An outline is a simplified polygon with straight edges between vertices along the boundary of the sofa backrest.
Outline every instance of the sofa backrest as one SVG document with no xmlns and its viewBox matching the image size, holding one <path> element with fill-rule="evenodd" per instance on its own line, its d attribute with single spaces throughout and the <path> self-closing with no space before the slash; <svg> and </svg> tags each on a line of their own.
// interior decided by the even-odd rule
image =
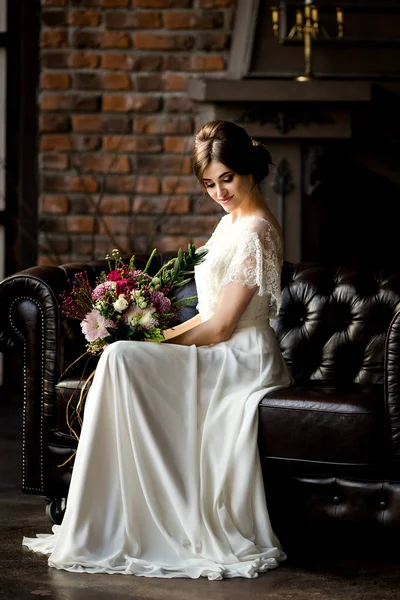
<svg viewBox="0 0 400 600">
<path fill-rule="evenodd" d="M 393 316 L 400 308 L 400 268 L 387 270 L 364 267 L 334 267 L 311 264 L 294 264 L 286 262 L 283 267 L 282 278 L 283 297 L 280 314 L 273 324 L 283 354 L 297 381 L 321 380 L 340 385 L 347 385 L 351 383 L 374 384 L 383 384 L 383 371 L 386 334 Z"/>
<path fill-rule="evenodd" d="M 332 267 L 314 264 L 294 264 L 285 262 L 282 274 L 282 306 L 278 318 L 272 322 L 283 354 L 297 381 L 320 380 L 346 386 L 351 383 L 382 384 L 384 379 L 384 366 L 386 335 L 390 323 L 400 308 L 400 269 L 380 269 L 364 267 Z M 68 287 L 68 283 L 78 271 L 87 271 L 90 280 L 94 280 L 106 266 L 105 261 L 83 264 L 74 263 L 53 267 L 34 267 L 4 280 L 0 290 L 0 303 L 3 307 L 3 319 L 0 329 L 0 341 L 3 350 L 21 347 L 20 333 L 15 334 L 15 326 L 21 332 L 45 326 L 44 338 L 50 343 L 53 333 L 59 331 L 60 335 L 53 341 L 52 351 L 57 354 L 53 368 L 61 372 L 85 351 L 85 341 L 78 321 L 62 318 L 57 306 L 59 294 Z M 184 321 L 195 315 L 196 300 L 180 312 L 180 320 Z M 170 258 L 172 254 L 160 254 L 155 257 L 151 272 L 155 271 Z M 191 282 L 179 291 L 179 297 L 196 295 L 195 283 Z M 145 259 L 138 256 L 136 265 L 140 268 L 144 267 Z M 35 316 L 25 312 L 35 310 Z"/>
</svg>

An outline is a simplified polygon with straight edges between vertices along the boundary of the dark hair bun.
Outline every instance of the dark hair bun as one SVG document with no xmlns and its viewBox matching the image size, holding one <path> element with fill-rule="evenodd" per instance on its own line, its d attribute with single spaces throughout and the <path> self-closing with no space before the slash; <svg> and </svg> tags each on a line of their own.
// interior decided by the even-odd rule
<svg viewBox="0 0 400 600">
<path fill-rule="evenodd" d="M 207 122 L 196 134 L 193 155 L 193 169 L 196 177 L 204 187 L 203 174 L 213 160 L 221 163 L 238 175 L 252 175 L 254 181 L 257 185 L 266 178 L 269 172 L 269 165 L 272 164 L 271 156 L 264 144 L 252 139 L 244 128 L 233 122 L 217 120 Z"/>
<path fill-rule="evenodd" d="M 260 183 L 262 181 L 268 176 L 269 172 L 269 166 L 273 164 L 272 160 L 271 155 L 264 144 L 255 140 L 252 140 L 253 146 L 253 168 L 252 172 L 253 178 L 256 183 Z"/>
</svg>

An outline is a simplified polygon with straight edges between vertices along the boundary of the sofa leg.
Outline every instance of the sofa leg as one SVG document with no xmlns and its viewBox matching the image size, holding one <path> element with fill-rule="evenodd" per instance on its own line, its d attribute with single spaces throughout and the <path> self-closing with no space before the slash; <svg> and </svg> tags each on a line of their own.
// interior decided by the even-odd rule
<svg viewBox="0 0 400 600">
<path fill-rule="evenodd" d="M 46 509 L 46 515 L 53 524 L 60 525 L 63 519 L 65 511 L 66 505 L 66 498 L 45 498 L 46 504 L 47 502 Z"/>
</svg>

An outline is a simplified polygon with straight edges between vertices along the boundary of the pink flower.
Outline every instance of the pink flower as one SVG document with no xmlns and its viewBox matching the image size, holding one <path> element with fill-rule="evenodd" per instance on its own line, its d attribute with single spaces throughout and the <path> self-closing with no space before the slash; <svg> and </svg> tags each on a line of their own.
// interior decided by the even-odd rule
<svg viewBox="0 0 400 600">
<path fill-rule="evenodd" d="M 106 337 L 108 334 L 106 327 L 112 327 L 116 325 L 111 320 L 104 317 L 100 314 L 98 310 L 94 309 L 86 315 L 85 319 L 81 323 L 82 331 L 88 341 L 91 342 L 95 341 L 97 339 Z"/>
<path fill-rule="evenodd" d="M 162 314 L 167 313 L 171 311 L 171 302 L 162 292 L 156 291 L 150 292 L 150 301 L 154 306 L 157 313 Z"/>
<path fill-rule="evenodd" d="M 114 288 L 114 282 L 110 281 L 107 281 L 100 284 L 93 290 L 92 294 L 92 298 L 94 301 L 101 300 L 106 292 L 109 290 Z"/>
</svg>

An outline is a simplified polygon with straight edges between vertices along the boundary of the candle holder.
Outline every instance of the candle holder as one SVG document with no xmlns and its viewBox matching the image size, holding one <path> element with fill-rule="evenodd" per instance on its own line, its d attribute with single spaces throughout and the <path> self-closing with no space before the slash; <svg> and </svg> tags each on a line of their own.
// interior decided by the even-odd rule
<svg viewBox="0 0 400 600">
<path fill-rule="evenodd" d="M 311 0 L 305 0 L 303 8 L 296 10 L 296 18 L 295 23 L 287 36 L 281 36 L 282 24 L 282 1 L 280 6 L 274 6 L 271 8 L 272 16 L 272 23 L 274 35 L 282 42 L 295 40 L 302 41 L 304 46 L 305 72 L 295 79 L 300 82 L 307 82 L 315 79 L 313 72 L 312 61 L 312 40 L 316 40 L 321 37 L 328 40 L 339 40 L 343 38 L 344 32 L 344 19 L 342 7 L 336 7 L 336 12 L 337 32 L 336 36 L 330 36 L 320 20 L 318 8 Z"/>
</svg>

